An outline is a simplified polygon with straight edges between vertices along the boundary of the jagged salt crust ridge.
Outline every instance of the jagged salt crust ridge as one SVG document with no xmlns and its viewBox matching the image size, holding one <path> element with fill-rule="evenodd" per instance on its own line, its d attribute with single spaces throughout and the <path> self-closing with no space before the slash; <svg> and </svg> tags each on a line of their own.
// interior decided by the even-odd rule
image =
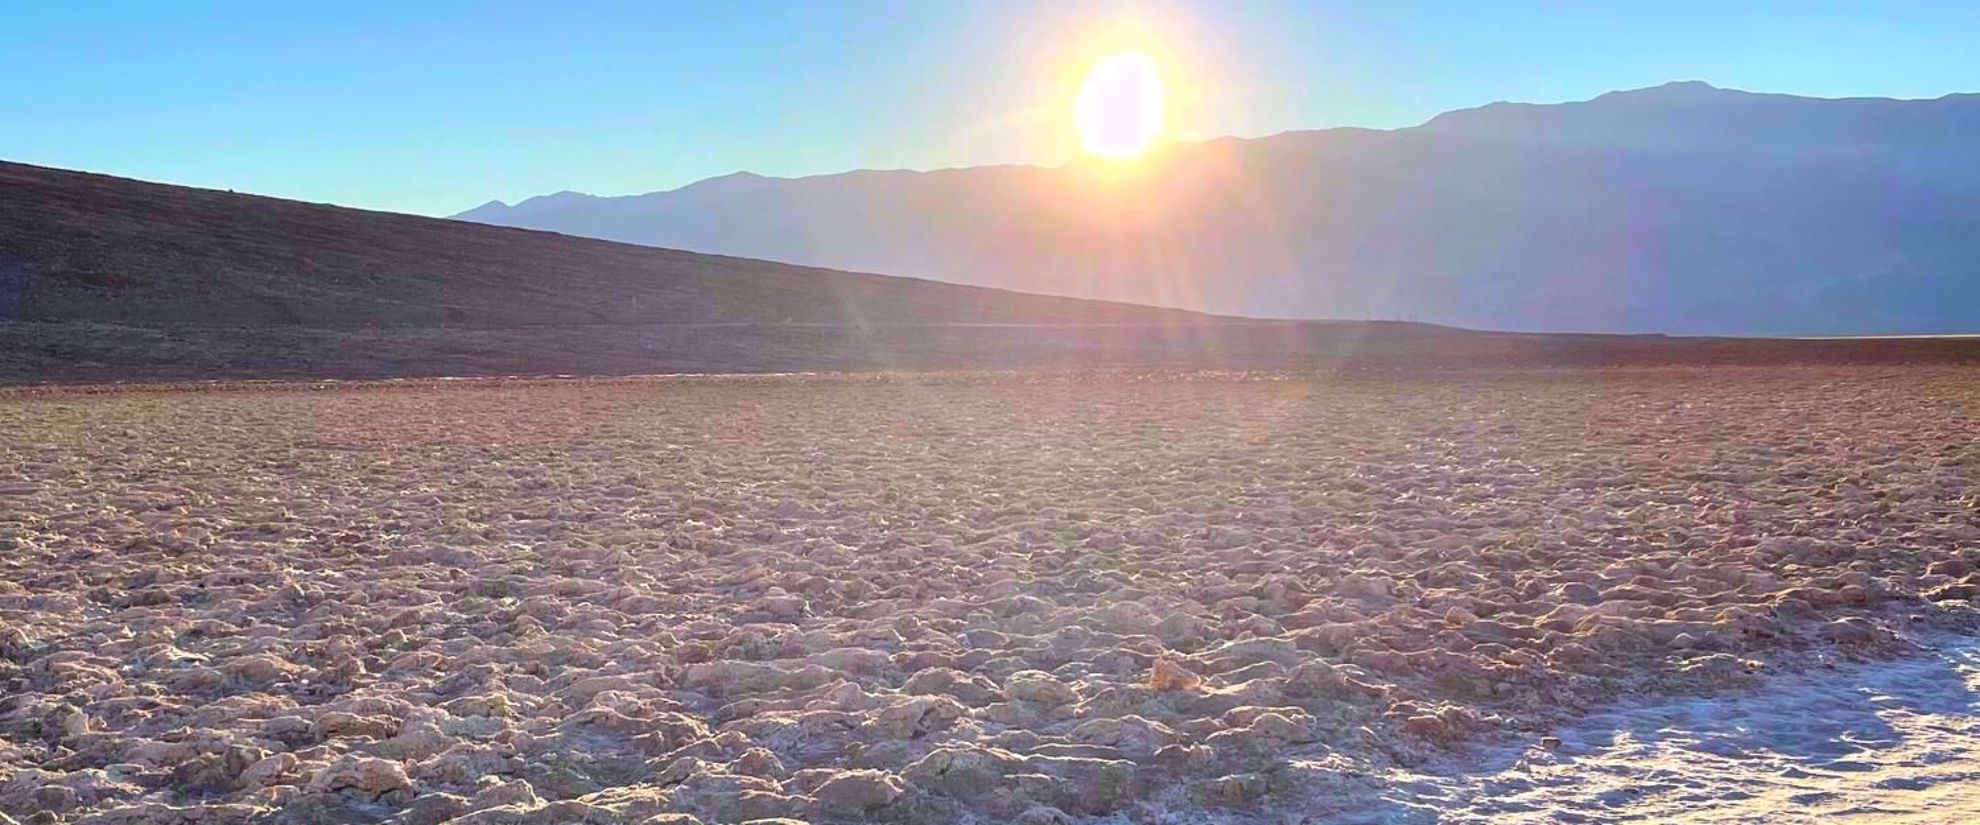
<svg viewBox="0 0 1980 825">
<path fill-rule="evenodd" d="M 1484 743 L 1534 735 L 1628 695 L 1709 694 L 1823 660 L 1903 655 L 1906 633 L 1970 627 L 1977 586 L 1980 372 L 1952 369 L 1714 370 L 1423 379 L 1207 375 L 687 381 L 28 396 L 0 399 L 0 812 L 30 823 L 995 822 L 1277 823 L 1364 809 L 1405 772 L 1447 763 Z"/>
</svg>

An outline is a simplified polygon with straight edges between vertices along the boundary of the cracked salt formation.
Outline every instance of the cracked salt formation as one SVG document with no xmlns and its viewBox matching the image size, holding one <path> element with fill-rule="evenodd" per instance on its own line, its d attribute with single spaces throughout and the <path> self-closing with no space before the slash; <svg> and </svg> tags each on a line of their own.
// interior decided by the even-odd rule
<svg viewBox="0 0 1980 825">
<path fill-rule="evenodd" d="M 1468 798 L 1438 767 L 1661 696 L 1731 696 L 1829 662 L 1908 661 L 1921 634 L 1974 630 L 1980 559 L 1980 371 L 1930 368 L 1828 368 L 1390 377 L 1174 374 L 685 380 L 14 395 L 0 401 L 0 812 L 27 823 L 1012 822 L 1263 823 L 1360 813 L 1398 798 L 1462 808 Z M 1560 734 L 1562 759 L 1587 744 Z"/>
</svg>

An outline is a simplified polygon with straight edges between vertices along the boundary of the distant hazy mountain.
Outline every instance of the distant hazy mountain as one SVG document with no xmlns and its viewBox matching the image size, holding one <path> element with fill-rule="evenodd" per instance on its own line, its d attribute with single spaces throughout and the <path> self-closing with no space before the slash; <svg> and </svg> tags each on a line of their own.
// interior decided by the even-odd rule
<svg viewBox="0 0 1980 825">
<path fill-rule="evenodd" d="M 1127 171 L 1083 163 L 1056 168 L 1000 166 L 922 172 L 868 171 L 794 179 L 735 174 L 664 192 L 622 198 L 560 193 L 508 206 L 494 201 L 457 218 L 652 245 L 1027 290 L 1274 317 L 1402 318 L 1505 329 L 1761 334 L 1912 333 L 1980 330 L 1980 94 L 1932 100 L 1818 99 L 1725 90 L 1694 82 L 1603 95 L 1591 101 L 1555 105 L 1499 104 L 1443 114 L 1420 127 L 1389 131 L 1338 129 L 1175 146 Z"/>
</svg>

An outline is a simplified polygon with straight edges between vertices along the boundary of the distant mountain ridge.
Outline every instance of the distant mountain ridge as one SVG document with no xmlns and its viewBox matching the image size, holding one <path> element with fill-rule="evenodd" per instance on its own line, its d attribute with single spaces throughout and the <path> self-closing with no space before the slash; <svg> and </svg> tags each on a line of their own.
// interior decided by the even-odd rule
<svg viewBox="0 0 1980 825">
<path fill-rule="evenodd" d="M 1442 114 L 1419 126 L 1397 130 L 1335 129 L 1177 145 L 1144 159 L 1125 182 L 1085 161 L 1058 168 L 999 166 L 917 172 L 864 171 L 791 179 L 735 174 L 664 192 L 614 198 L 567 193 L 475 208 L 457 218 L 620 241 L 1031 291 L 1269 317 L 1404 318 L 1484 328 L 1707 334 L 1914 334 L 1980 331 L 1980 166 L 1968 157 L 1980 146 L 1980 94 L 1956 94 L 1930 100 L 1821 99 L 1728 90 L 1693 80 L 1561 104 L 1500 103 Z"/>
<path fill-rule="evenodd" d="M 1980 94 L 1954 94 L 1927 100 L 1875 98 L 1823 99 L 1723 89 L 1698 81 L 1680 81 L 1646 89 L 1608 93 L 1586 102 L 1557 104 L 1498 103 L 1441 114 L 1417 129 L 1453 137 L 1486 138 L 1588 148 L 1678 152 L 1703 151 L 1780 155 L 1845 156 L 1932 147 L 1944 150 L 1973 143 L 1980 131 Z"/>
</svg>

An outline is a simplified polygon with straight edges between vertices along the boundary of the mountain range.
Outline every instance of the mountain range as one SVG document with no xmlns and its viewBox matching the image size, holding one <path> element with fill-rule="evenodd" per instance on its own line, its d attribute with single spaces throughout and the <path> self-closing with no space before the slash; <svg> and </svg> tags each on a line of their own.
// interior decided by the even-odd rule
<svg viewBox="0 0 1980 825">
<path fill-rule="evenodd" d="M 0 385 L 188 380 L 1050 368 L 1389 370 L 1678 364 L 1980 362 L 1980 339 L 1777 340 L 1478 332 L 1416 323 L 1258 320 L 824 269 L 178 186 L 0 161 Z"/>
<path fill-rule="evenodd" d="M 1475 328 L 1727 335 L 1915 334 L 1980 331 L 1980 162 L 1980 95 L 1958 94 L 1931 100 L 1823 99 L 1745 92 L 1684 81 L 1561 105 L 1499 103 L 1440 115 L 1417 127 L 1390 130 L 1344 128 L 1171 145 L 1128 164 L 1082 161 L 1056 167 L 998 166 L 921 171 L 863 171 L 789 179 L 738 173 L 663 192 L 614 198 L 566 192 L 463 211 L 456 219 L 633 243 L 1043 293 L 1273 318 L 1410 319 Z"/>
</svg>

